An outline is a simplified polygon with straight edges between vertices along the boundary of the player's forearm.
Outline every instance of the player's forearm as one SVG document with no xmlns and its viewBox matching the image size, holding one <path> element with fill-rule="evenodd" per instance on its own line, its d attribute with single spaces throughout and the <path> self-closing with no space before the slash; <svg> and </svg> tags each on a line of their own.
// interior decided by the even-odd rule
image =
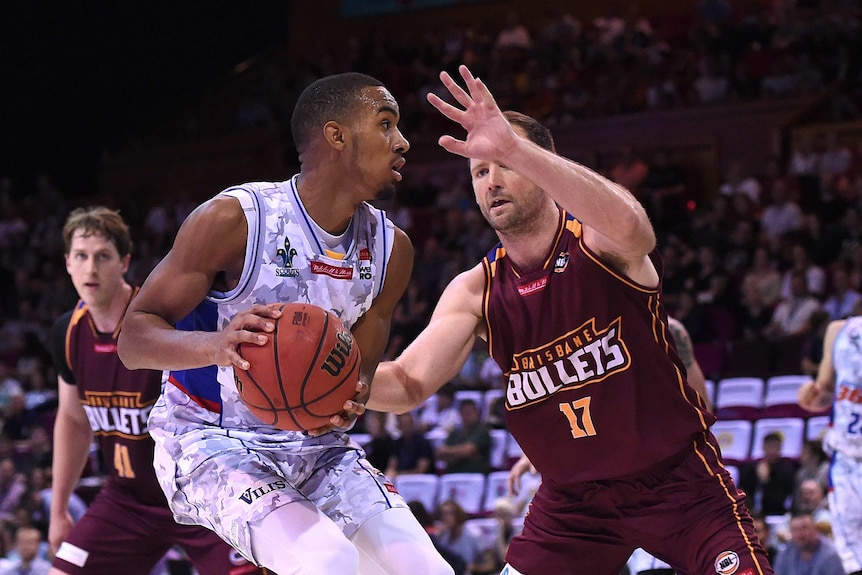
<svg viewBox="0 0 862 575">
<path fill-rule="evenodd" d="M 177 370 L 198 368 L 213 365 L 212 340 L 218 332 L 190 331 L 177 330 L 158 316 L 139 311 L 131 312 L 126 318 L 118 342 L 118 355 L 127 369 Z"/>
<path fill-rule="evenodd" d="M 425 398 L 419 392 L 418 386 L 411 385 L 407 373 L 397 361 L 381 362 L 377 367 L 371 387 L 371 393 L 367 405 L 368 409 L 379 411 L 399 413 L 405 413 L 419 406 Z"/>
<path fill-rule="evenodd" d="M 65 513 L 68 508 L 68 501 L 79 481 L 88 459 L 93 435 L 90 427 L 65 416 L 60 412 L 57 417 L 54 429 L 54 445 L 52 465 L 52 492 L 51 511 L 52 515 Z"/>
<path fill-rule="evenodd" d="M 518 144 L 508 156 L 500 159 L 505 165 L 523 175 L 550 194 L 560 205 L 586 225 L 607 236 L 617 238 L 633 251 L 649 252 L 655 244 L 655 234 L 643 207 L 628 190 L 589 168 L 555 154 L 523 138 L 519 138 Z"/>
</svg>

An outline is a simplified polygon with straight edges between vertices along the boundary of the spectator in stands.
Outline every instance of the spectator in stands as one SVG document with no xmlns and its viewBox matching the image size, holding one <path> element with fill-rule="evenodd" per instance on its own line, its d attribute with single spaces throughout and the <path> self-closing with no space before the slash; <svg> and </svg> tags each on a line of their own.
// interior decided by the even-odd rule
<svg viewBox="0 0 862 575">
<path fill-rule="evenodd" d="M 432 473 L 435 471 L 433 447 L 422 431 L 416 428 L 413 412 L 406 412 L 397 416 L 397 425 L 400 431 L 400 436 L 394 440 L 392 451 L 386 470 L 386 475 L 393 480 L 397 475 Z"/>
<path fill-rule="evenodd" d="M 493 549 L 494 565 L 493 569 L 495 572 L 501 569 L 505 566 L 505 559 L 509 544 L 512 538 L 517 534 L 519 530 L 514 523 L 514 519 L 519 515 L 517 508 L 511 499 L 502 497 L 495 500 L 493 507 L 493 515 L 497 522 L 496 529 L 495 545 Z"/>
<path fill-rule="evenodd" d="M 455 500 L 445 500 L 438 507 L 438 513 L 441 526 L 439 537 L 440 544 L 464 558 L 467 564 L 467 569 L 462 573 L 455 575 L 476 575 L 490 573 L 495 569 L 492 550 L 483 548 L 480 538 L 465 526 L 469 516 Z"/>
<path fill-rule="evenodd" d="M 387 419 L 390 414 L 368 410 L 363 417 L 366 431 L 370 434 L 370 440 L 363 446 L 366 453 L 366 459 L 377 469 L 381 471 L 386 470 L 394 453 L 394 445 L 395 441 L 387 428 Z"/>
<path fill-rule="evenodd" d="M 828 313 L 824 310 L 820 310 L 812 316 L 812 330 L 804 340 L 802 350 L 802 354 L 800 364 L 800 373 L 813 377 L 816 375 L 818 368 L 823 356 L 823 343 L 826 330 L 830 322 Z"/>
<path fill-rule="evenodd" d="M 790 296 L 782 300 L 775 309 L 771 323 L 765 330 L 767 337 L 774 340 L 805 336 L 811 331 L 813 315 L 822 308 L 819 301 L 809 293 L 804 272 L 794 269 L 790 274 L 790 285 L 791 291 Z"/>
<path fill-rule="evenodd" d="M 815 522 L 810 513 L 798 513 L 793 516 L 790 521 L 791 540 L 778 553 L 774 567 L 775 573 L 779 575 L 845 575 L 840 557 L 831 541 L 817 530 Z"/>
<path fill-rule="evenodd" d="M 799 503 L 794 511 L 799 512 L 803 512 L 811 514 L 819 531 L 827 536 L 831 536 L 831 516 L 824 486 L 817 479 L 804 479 L 799 486 Z"/>
<path fill-rule="evenodd" d="M 747 494 L 746 502 L 749 508 L 755 512 L 765 515 L 782 515 L 788 511 L 790 499 L 793 493 L 796 468 L 793 462 L 781 456 L 783 440 L 779 433 L 768 433 L 763 440 L 763 455 L 761 459 L 744 463 L 740 468 L 739 488 Z"/>
<path fill-rule="evenodd" d="M 634 147 L 629 144 L 625 144 L 620 148 L 618 157 L 614 164 L 611 166 L 609 174 L 610 179 L 623 186 L 630 191 L 637 197 L 641 199 L 640 187 L 646 180 L 649 174 L 649 165 L 636 154 Z"/>
<path fill-rule="evenodd" d="M 681 166 L 671 162 L 669 151 L 663 147 L 654 150 L 648 165 L 648 174 L 641 186 L 640 198 L 655 224 L 659 228 L 675 227 L 679 225 L 686 212 L 687 189 L 685 179 L 685 174 Z"/>
<path fill-rule="evenodd" d="M 788 174 L 796 179 L 801 194 L 800 204 L 803 209 L 816 211 L 821 204 L 820 191 L 819 167 L 821 155 L 816 146 L 814 137 L 809 133 L 805 133 L 793 143 L 789 162 L 787 168 Z"/>
<path fill-rule="evenodd" d="M 788 188 L 788 181 L 781 177 L 773 182 L 771 197 L 771 202 L 764 208 L 760 221 L 762 229 L 774 250 L 781 245 L 782 239 L 787 233 L 802 230 L 804 226 L 803 212 L 798 204 L 794 201 Z"/>
<path fill-rule="evenodd" d="M 481 420 L 481 413 L 479 407 L 473 399 L 465 399 L 460 401 L 458 408 L 461 419 L 461 424 L 451 431 L 443 444 L 436 449 L 435 458 L 445 464 L 445 473 L 468 472 L 488 473 L 490 466 L 490 453 L 491 441 L 488 428 Z"/>
<path fill-rule="evenodd" d="M 467 563 L 463 558 L 448 547 L 442 544 L 440 540 L 440 530 L 434 519 L 422 502 L 417 500 L 412 500 L 407 502 L 408 506 L 411 510 L 419 523 L 427 532 L 434 546 L 452 568 L 455 574 L 459 575 L 466 572 L 467 568 Z"/>
<path fill-rule="evenodd" d="M 15 545 L 16 557 L 12 559 L 4 559 L 0 567 L 0 575 L 47 575 L 51 568 L 50 562 L 38 556 L 43 537 L 39 530 L 33 527 L 21 527 L 16 530 L 15 537 Z"/>
<path fill-rule="evenodd" d="M 818 163 L 818 170 L 821 182 L 821 192 L 825 192 L 831 188 L 837 178 L 846 174 L 850 168 L 852 160 L 852 154 L 849 148 L 843 145 L 839 140 L 836 132 L 830 130 L 825 137 L 825 146 Z M 821 196 L 824 201 L 828 201 L 832 198 Z"/>
<path fill-rule="evenodd" d="M 0 520 L 8 520 L 13 518 L 15 510 L 20 503 L 27 490 L 26 482 L 24 477 L 17 469 L 14 462 L 11 458 L 6 457 L 0 460 Z"/>
<path fill-rule="evenodd" d="M 851 315 L 855 307 L 862 299 L 862 293 L 851 287 L 849 272 L 847 264 L 842 261 L 832 263 L 831 272 L 831 288 L 828 292 L 828 296 L 823 304 L 823 308 L 829 315 L 830 320 L 836 320 L 845 319 Z"/>
<path fill-rule="evenodd" d="M 754 522 L 755 530 L 759 540 L 765 549 L 768 559 L 773 566 L 777 555 L 778 549 L 775 543 L 775 538 L 773 535 L 771 527 L 762 514 L 753 514 L 752 517 Z"/>
<path fill-rule="evenodd" d="M 426 433 L 432 431 L 442 432 L 447 434 L 458 426 L 461 422 L 461 418 L 459 412 L 454 403 L 454 387 L 448 383 L 436 392 L 435 397 L 435 402 L 427 402 L 421 411 L 420 422 L 422 431 Z"/>
<path fill-rule="evenodd" d="M 751 264 L 743 276 L 741 286 L 742 293 L 752 289 L 757 297 L 758 302 L 770 310 L 781 300 L 781 285 L 782 279 L 781 274 L 777 271 L 766 247 L 758 246 L 754 250 Z"/>
<path fill-rule="evenodd" d="M 746 175 L 740 160 L 734 160 L 728 169 L 724 183 L 722 183 L 719 189 L 719 193 L 725 196 L 732 197 L 737 194 L 743 194 L 749 197 L 752 202 L 755 206 L 759 205 L 760 199 L 760 184 L 755 176 Z"/>
</svg>

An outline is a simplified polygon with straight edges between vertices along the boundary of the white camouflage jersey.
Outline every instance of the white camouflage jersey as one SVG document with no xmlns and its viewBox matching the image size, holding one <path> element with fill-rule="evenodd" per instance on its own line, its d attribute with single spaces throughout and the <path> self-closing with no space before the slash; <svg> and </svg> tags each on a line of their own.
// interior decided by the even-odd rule
<svg viewBox="0 0 862 575">
<path fill-rule="evenodd" d="M 836 451 L 855 458 L 862 458 L 862 316 L 848 318 L 836 336 L 833 346 L 833 364 L 835 372 L 835 394 L 832 423 L 824 439 L 824 446 L 830 451 Z"/>
<path fill-rule="evenodd" d="M 236 288 L 226 293 L 213 291 L 191 314 L 177 325 L 177 329 L 198 330 L 222 330 L 235 314 L 257 304 L 284 302 L 309 303 L 333 311 L 349 330 L 371 306 L 373 299 L 381 291 L 394 241 L 394 226 L 382 211 L 363 203 L 357 208 L 348 230 L 347 248 L 343 258 L 331 257 L 314 231 L 315 226 L 303 207 L 296 190 L 296 176 L 281 183 L 262 182 L 248 183 L 225 190 L 220 194 L 236 198 L 242 206 L 248 223 L 248 237 L 243 270 Z M 218 426 L 229 429 L 240 429 L 266 435 L 280 435 L 282 440 L 295 441 L 308 437 L 301 432 L 284 432 L 265 425 L 245 407 L 236 390 L 232 367 L 209 367 L 167 373 L 171 382 L 196 403 L 210 412 L 208 419 L 217 414 Z"/>
</svg>

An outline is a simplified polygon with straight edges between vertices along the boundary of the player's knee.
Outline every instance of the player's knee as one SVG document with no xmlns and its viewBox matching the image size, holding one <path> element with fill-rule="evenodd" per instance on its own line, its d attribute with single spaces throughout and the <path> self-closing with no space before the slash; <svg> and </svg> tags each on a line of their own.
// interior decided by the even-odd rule
<svg viewBox="0 0 862 575">
<path fill-rule="evenodd" d="M 313 553 L 314 560 L 313 564 L 314 566 L 313 570 L 303 571 L 303 575 L 330 575 L 336 573 L 358 573 L 359 569 L 359 553 L 355 546 L 346 539 L 337 539 L 320 548 L 308 552 Z"/>
</svg>

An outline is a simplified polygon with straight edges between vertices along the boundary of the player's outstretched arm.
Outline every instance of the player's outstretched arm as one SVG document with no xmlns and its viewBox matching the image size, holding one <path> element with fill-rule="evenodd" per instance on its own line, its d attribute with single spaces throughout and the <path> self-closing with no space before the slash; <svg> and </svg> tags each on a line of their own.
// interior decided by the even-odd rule
<svg viewBox="0 0 862 575">
<path fill-rule="evenodd" d="M 237 346 L 242 343 L 263 345 L 267 339 L 256 332 L 273 330 L 278 311 L 264 305 L 256 305 L 234 317 L 226 329 L 215 332 L 174 330 L 175 323 L 191 312 L 206 296 L 217 279 L 228 282 L 239 277 L 244 260 L 247 229 L 245 216 L 237 200 L 229 197 L 216 197 L 196 208 L 181 226 L 171 250 L 152 272 L 130 305 L 125 317 L 118 343 L 118 354 L 127 368 L 171 370 L 196 368 L 211 365 L 234 365 L 245 370 L 247 363 L 238 355 Z"/>
<path fill-rule="evenodd" d="M 478 335 L 482 335 L 485 329 L 481 307 L 484 283 L 484 272 L 481 264 L 455 277 L 445 289 L 433 313 L 428 325 L 396 360 L 380 364 L 375 375 L 367 408 L 376 410 L 403 413 L 415 408 L 456 375 L 465 362 Z"/>
<path fill-rule="evenodd" d="M 812 412 L 821 412 L 827 410 L 832 405 L 835 385 L 835 374 L 832 359 L 832 350 L 836 336 L 844 324 L 846 320 L 832 321 L 827 327 L 824 337 L 822 359 L 818 368 L 816 379 L 802 385 L 798 392 L 798 403 L 802 408 Z"/>
<path fill-rule="evenodd" d="M 657 285 L 658 277 L 647 256 L 656 244 L 655 233 L 643 207 L 628 190 L 588 168 L 545 149 L 516 133 L 498 107 L 491 93 L 482 81 L 474 77 L 466 66 L 461 66 L 459 70 L 468 90 L 463 90 L 447 72 L 440 73 L 440 79 L 461 107 L 451 105 L 432 93 L 428 94 L 428 101 L 445 116 L 461 125 L 468 133 L 463 141 L 444 134 L 438 143 L 451 153 L 474 159 L 496 162 L 519 173 L 543 189 L 561 206 L 584 224 L 584 242 L 597 253 L 611 257 L 632 280 L 647 286 Z"/>
</svg>

